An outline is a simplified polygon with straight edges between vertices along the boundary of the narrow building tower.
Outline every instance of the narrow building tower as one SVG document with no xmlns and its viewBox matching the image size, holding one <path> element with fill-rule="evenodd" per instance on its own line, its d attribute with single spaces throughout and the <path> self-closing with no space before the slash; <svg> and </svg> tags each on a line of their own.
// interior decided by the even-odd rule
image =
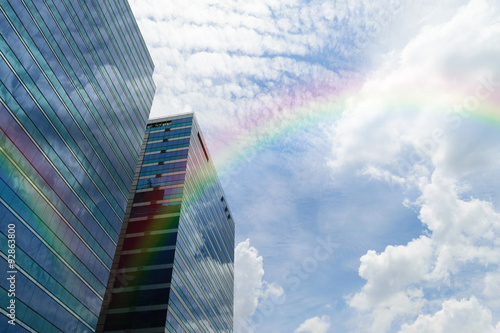
<svg viewBox="0 0 500 333">
<path fill-rule="evenodd" d="M 131 195 L 127 208 L 98 325 L 97 332 L 181 332 L 232 332 L 233 308 L 234 224 L 216 173 L 193 113 L 149 121 L 136 172 Z"/>
</svg>

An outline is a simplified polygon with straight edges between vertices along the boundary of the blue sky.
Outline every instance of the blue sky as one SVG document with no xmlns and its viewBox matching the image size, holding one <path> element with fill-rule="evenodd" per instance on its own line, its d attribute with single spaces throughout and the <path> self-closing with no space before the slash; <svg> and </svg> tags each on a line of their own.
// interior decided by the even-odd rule
<svg viewBox="0 0 500 333">
<path fill-rule="evenodd" d="M 190 111 L 196 111 L 236 222 L 235 305 L 235 332 L 403 332 L 500 332 L 500 199 L 498 195 L 500 160 L 500 33 L 499 6 L 496 1 L 481 0 L 409 1 L 278 1 L 274 0 L 232 1 L 131 0 L 130 2 L 156 66 L 154 78 L 157 85 L 152 117 Z"/>
</svg>

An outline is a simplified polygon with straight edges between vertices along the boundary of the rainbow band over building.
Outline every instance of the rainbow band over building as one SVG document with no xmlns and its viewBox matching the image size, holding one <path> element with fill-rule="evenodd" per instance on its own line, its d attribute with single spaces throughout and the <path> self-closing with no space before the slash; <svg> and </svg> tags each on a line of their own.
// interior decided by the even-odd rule
<svg viewBox="0 0 500 333">
<path fill-rule="evenodd" d="M 185 114 L 149 121 L 135 176 L 131 194 L 117 248 L 98 326 L 96 332 L 109 332 L 127 329 L 147 330 L 151 332 L 210 332 L 231 332 L 233 327 L 234 225 L 226 200 L 194 114 Z"/>
</svg>

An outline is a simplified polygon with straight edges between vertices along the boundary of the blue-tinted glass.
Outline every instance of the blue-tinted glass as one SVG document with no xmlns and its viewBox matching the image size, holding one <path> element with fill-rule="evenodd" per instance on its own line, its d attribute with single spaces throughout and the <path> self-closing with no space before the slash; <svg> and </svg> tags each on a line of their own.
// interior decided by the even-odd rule
<svg viewBox="0 0 500 333">
<path fill-rule="evenodd" d="M 178 119 L 174 117 L 149 122 L 147 130 L 145 152 L 140 158 L 137 179 L 133 186 L 135 190 L 124 223 L 126 234 L 122 248 L 117 252 L 114 261 L 122 272 L 129 272 L 128 278 L 116 278 L 112 289 L 107 288 L 112 302 L 100 313 L 107 318 L 102 327 L 105 331 L 130 327 L 145 329 L 154 327 L 161 331 L 164 327 L 170 332 L 232 332 L 233 300 L 234 222 L 228 218 L 230 214 L 214 169 L 192 117 Z M 147 324 L 139 316 L 149 308 L 142 300 L 146 292 L 141 290 L 148 290 L 149 297 L 158 309 L 166 311 L 166 322 L 164 312 L 150 313 L 151 322 L 158 320 L 159 326 Z M 160 296 L 168 285 L 169 291 L 168 301 Z M 161 277 L 158 269 L 168 269 L 168 273 Z M 138 270 L 136 265 L 145 265 L 146 270 Z M 125 313 L 129 316 L 120 316 L 116 314 Z"/>
<path fill-rule="evenodd" d="M 111 268 L 113 255 L 115 251 L 155 89 L 152 79 L 153 64 L 128 5 L 122 1 L 46 1 L 25 0 L 21 1 L 2 1 L 0 8 L 0 47 L 3 53 L 0 62 L 0 206 L 2 256 L 0 263 L 2 273 L 6 271 L 8 248 L 3 247 L 9 236 L 7 225 L 14 225 L 16 241 L 16 281 L 17 285 L 16 330 L 23 331 L 22 326 L 41 332 L 82 332 L 95 330 Z M 3 278 L 0 290 L 3 305 L 8 297 Z M 13 329 L 4 318 L 0 323 L 0 332 Z"/>
</svg>

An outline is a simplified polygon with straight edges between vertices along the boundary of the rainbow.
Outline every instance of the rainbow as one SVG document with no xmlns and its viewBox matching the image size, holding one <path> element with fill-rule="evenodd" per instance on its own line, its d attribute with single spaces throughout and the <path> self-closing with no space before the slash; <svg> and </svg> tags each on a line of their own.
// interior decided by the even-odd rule
<svg viewBox="0 0 500 333">
<path fill-rule="evenodd" d="M 218 173 L 221 178 L 231 175 L 239 164 L 252 159 L 258 151 L 284 137 L 304 129 L 324 124 L 333 123 L 345 116 L 349 116 L 357 103 L 367 94 L 367 89 L 374 89 L 373 84 L 368 87 L 359 81 L 353 81 L 334 87 L 324 87 L 312 90 L 308 87 L 300 86 L 281 94 L 276 94 L 276 103 L 269 105 L 260 105 L 256 108 L 250 108 L 242 112 L 245 116 L 234 129 L 217 135 L 217 139 L 210 149 L 218 167 Z M 409 114 L 415 114 L 442 99 L 441 104 L 438 108 L 430 110 L 438 117 L 445 118 L 451 122 L 471 121 L 478 122 L 491 126 L 500 127 L 500 93 L 491 91 L 491 87 L 478 83 L 477 87 L 468 87 L 454 84 L 435 89 L 398 87 L 397 91 L 381 91 L 381 97 L 376 99 L 375 109 L 383 109 L 394 115 Z"/>
</svg>

